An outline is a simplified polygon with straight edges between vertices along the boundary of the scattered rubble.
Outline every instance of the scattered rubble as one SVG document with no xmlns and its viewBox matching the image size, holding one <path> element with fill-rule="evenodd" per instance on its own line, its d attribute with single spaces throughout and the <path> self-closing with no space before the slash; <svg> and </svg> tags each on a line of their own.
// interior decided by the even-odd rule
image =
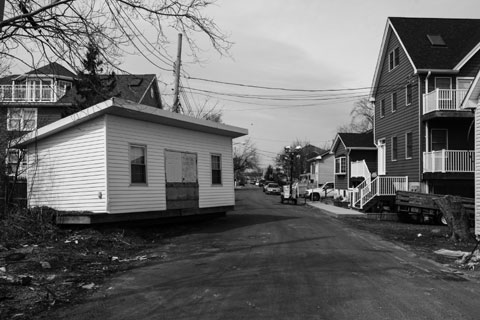
<svg viewBox="0 0 480 320">
<path fill-rule="evenodd" d="M 59 229 L 55 235 L 46 239 L 22 239 L 7 244 L 2 242 L 0 237 L 0 319 L 30 319 L 35 318 L 44 311 L 77 301 L 86 295 L 102 286 L 103 279 L 113 273 L 130 269 L 153 259 L 165 257 L 147 252 L 149 248 L 157 247 L 159 242 L 166 236 L 165 228 L 147 230 L 140 228 L 112 228 L 105 227 L 101 229 L 87 228 L 76 230 Z"/>
</svg>

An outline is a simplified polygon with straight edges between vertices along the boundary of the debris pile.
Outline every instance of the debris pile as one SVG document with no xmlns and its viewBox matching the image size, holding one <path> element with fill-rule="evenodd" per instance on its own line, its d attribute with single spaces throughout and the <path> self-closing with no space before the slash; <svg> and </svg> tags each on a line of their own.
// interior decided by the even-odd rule
<svg viewBox="0 0 480 320">
<path fill-rule="evenodd" d="M 11 243 L 0 242 L 0 319 L 30 319 L 34 315 L 57 306 L 73 302 L 82 298 L 85 294 L 100 287 L 104 278 L 109 275 L 116 272 L 130 269 L 148 260 L 157 258 L 156 254 L 144 254 L 146 249 L 156 246 L 155 239 L 143 239 L 141 232 L 119 229 L 98 230 L 91 228 L 78 230 L 60 230 L 55 237 L 39 240 L 37 244 L 32 242 L 36 239 L 24 239 Z"/>
</svg>

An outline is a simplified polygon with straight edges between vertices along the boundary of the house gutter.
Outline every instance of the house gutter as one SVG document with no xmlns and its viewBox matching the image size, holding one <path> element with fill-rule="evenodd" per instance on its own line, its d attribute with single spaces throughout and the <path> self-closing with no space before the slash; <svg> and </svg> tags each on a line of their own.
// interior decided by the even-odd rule
<svg viewBox="0 0 480 320">
<path fill-rule="evenodd" d="M 413 72 L 416 74 L 434 73 L 441 74 L 458 74 L 459 72 L 459 70 L 446 69 L 417 69 Z"/>
</svg>

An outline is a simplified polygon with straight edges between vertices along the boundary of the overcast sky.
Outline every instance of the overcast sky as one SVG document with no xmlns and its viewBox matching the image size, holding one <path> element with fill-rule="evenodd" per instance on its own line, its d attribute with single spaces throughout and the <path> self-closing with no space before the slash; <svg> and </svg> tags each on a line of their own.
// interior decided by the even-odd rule
<svg viewBox="0 0 480 320">
<path fill-rule="evenodd" d="M 249 137 L 235 139 L 235 143 L 240 143 L 248 138 L 255 144 L 261 157 L 262 167 L 273 163 L 273 157 L 287 145 L 296 140 L 308 142 L 319 147 L 329 146 L 335 136 L 337 127 L 350 122 L 349 114 L 355 101 L 369 92 L 386 22 L 388 16 L 459 18 L 480 18 L 480 2 L 476 0 L 362 0 L 298 0 L 294 1 L 280 0 L 218 0 L 216 4 L 206 9 L 204 14 L 213 18 L 221 30 L 229 35 L 229 40 L 234 43 L 230 51 L 231 57 L 222 57 L 209 46 L 203 36 L 197 39 L 203 50 L 197 54 L 203 63 L 194 63 L 187 50 L 182 54 L 183 74 L 193 77 L 247 85 L 293 89 L 316 90 L 345 89 L 345 91 L 299 92 L 259 89 L 222 84 L 183 78 L 182 85 L 193 89 L 186 90 L 189 105 L 193 108 L 198 108 L 209 98 L 208 105 L 215 105 L 223 111 L 223 121 L 228 124 L 249 129 Z M 124 58 L 123 68 L 132 73 L 154 73 L 158 76 L 163 97 L 167 104 L 172 105 L 173 74 L 156 68 L 140 56 Z M 172 58 L 176 56 L 176 34 L 172 34 L 172 43 L 168 50 Z M 360 91 L 348 89 L 366 88 Z"/>
<path fill-rule="evenodd" d="M 185 62 L 182 69 L 193 77 L 259 86 L 321 90 L 328 89 L 342 89 L 367 88 L 371 86 L 387 16 L 462 18 L 480 18 L 480 4 L 477 0 L 459 1 L 429 0 L 406 0 L 402 1 L 380 0 L 348 1 L 303 0 L 299 1 L 259 0 L 221 1 L 205 12 L 211 16 L 234 44 L 230 52 L 231 58 L 221 58 L 213 50 L 202 52 L 202 59 L 206 60 L 201 67 Z M 362 95 L 368 94 L 369 90 L 316 93 L 261 90 L 190 80 L 183 85 L 220 93 L 270 96 L 278 98 L 285 95 L 296 100 L 274 100 L 221 95 L 212 93 L 210 102 L 218 101 L 223 110 L 223 119 L 225 123 L 249 129 L 249 137 L 257 146 L 264 166 L 274 162 L 272 158 L 287 145 L 296 140 L 307 141 L 316 146 L 323 147 L 334 139 L 337 127 L 350 121 L 349 114 L 355 101 Z M 167 83 L 171 83 L 172 74 L 160 77 Z M 170 93 L 171 86 L 166 86 L 165 93 Z M 165 95 L 165 100 L 170 103 L 172 98 Z M 203 97 L 196 95 L 199 102 Z M 236 142 L 246 140 L 240 137 Z"/>
</svg>

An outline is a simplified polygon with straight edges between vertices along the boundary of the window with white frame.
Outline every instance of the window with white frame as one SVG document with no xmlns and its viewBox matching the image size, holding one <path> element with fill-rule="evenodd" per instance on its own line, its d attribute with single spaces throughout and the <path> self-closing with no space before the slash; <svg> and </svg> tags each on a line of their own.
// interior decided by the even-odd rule
<svg viewBox="0 0 480 320">
<path fill-rule="evenodd" d="M 446 129 L 431 129 L 431 150 L 434 151 L 439 151 L 444 149 L 447 150 L 448 148 L 448 130 Z"/>
<path fill-rule="evenodd" d="M 399 54 L 400 52 L 399 47 L 396 47 L 396 48 L 389 52 L 389 71 L 390 71 L 396 68 L 399 64 L 399 58 L 400 60 Z"/>
<path fill-rule="evenodd" d="M 413 94 L 413 88 L 411 84 L 408 84 L 406 87 L 406 104 L 407 106 L 412 104 Z"/>
<path fill-rule="evenodd" d="M 391 96 L 391 107 L 392 113 L 396 112 L 397 110 L 397 92 L 393 92 Z"/>
<path fill-rule="evenodd" d="M 342 174 L 346 174 L 346 166 L 347 168 L 346 161 L 346 157 L 337 157 L 339 158 L 335 158 L 335 174 L 341 175 Z"/>
<path fill-rule="evenodd" d="M 221 159 L 221 155 L 217 154 L 212 154 L 211 157 L 211 161 L 212 181 L 212 185 L 218 185 L 222 184 L 222 170 Z"/>
<path fill-rule="evenodd" d="M 411 159 L 413 156 L 413 136 L 412 132 L 407 132 L 405 135 L 405 158 L 407 159 Z"/>
<path fill-rule="evenodd" d="M 60 99 L 66 92 L 68 90 L 72 87 L 72 83 L 67 81 L 59 80 L 57 83 L 57 89 L 56 96 L 57 94 L 57 99 Z"/>
<path fill-rule="evenodd" d="M 380 116 L 382 119 L 385 115 L 385 99 L 382 99 L 380 102 Z"/>
<path fill-rule="evenodd" d="M 130 162 L 131 184 L 147 184 L 147 169 L 146 154 L 147 150 L 146 146 L 138 145 L 130 145 Z"/>
<path fill-rule="evenodd" d="M 31 131 L 36 129 L 37 125 L 37 108 L 8 108 L 7 117 L 7 131 Z"/>
<path fill-rule="evenodd" d="M 27 157 L 26 150 L 23 150 L 12 148 L 6 150 L 6 170 L 8 175 L 17 175 L 19 176 L 24 174 L 26 170 L 27 166 Z"/>
<path fill-rule="evenodd" d="M 398 140 L 396 136 L 395 136 L 391 138 L 391 144 L 392 142 L 391 149 L 391 161 L 397 161 L 398 157 Z"/>
</svg>

